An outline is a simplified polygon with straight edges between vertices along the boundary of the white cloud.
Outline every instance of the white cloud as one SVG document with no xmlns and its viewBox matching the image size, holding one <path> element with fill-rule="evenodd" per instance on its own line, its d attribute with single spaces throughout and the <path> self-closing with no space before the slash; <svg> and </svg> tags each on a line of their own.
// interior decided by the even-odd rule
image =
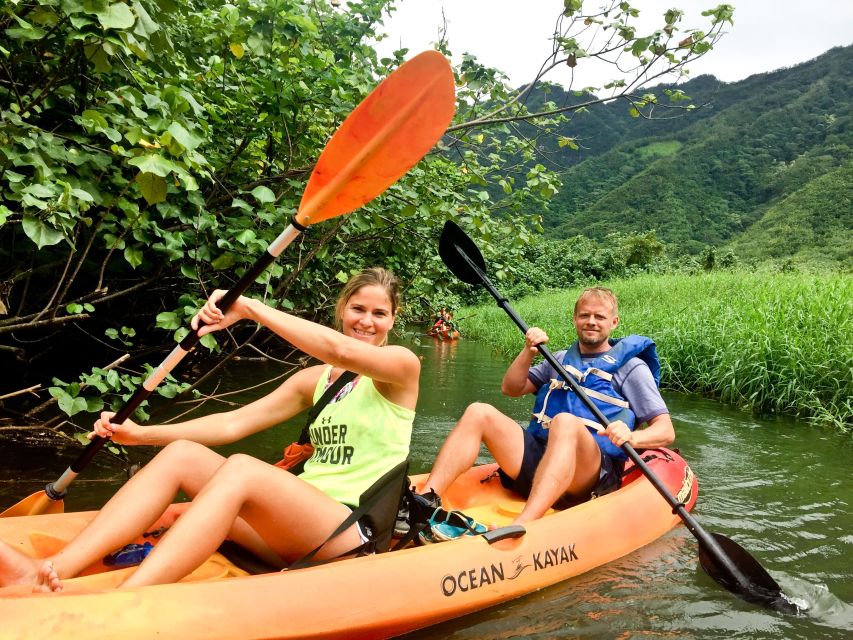
<svg viewBox="0 0 853 640">
<path fill-rule="evenodd" d="M 531 80 L 551 50 L 550 38 L 563 4 L 560 0 L 400 0 L 397 9 L 385 22 L 385 31 L 390 37 L 377 45 L 380 53 L 387 54 L 402 44 L 413 54 L 429 48 L 439 37 L 443 10 L 447 23 L 447 39 L 456 57 L 465 52 L 475 54 L 481 63 L 501 69 L 510 77 L 512 84 L 519 85 Z M 853 43 L 853 0 L 817 0 L 809 4 L 780 0 L 735 0 L 734 26 L 727 25 L 726 34 L 713 51 L 689 66 L 692 77 L 708 72 L 727 82 L 739 80 L 753 74 L 791 66 L 816 57 L 834 46 L 844 46 Z M 642 18 L 655 20 L 669 8 L 678 7 L 687 13 L 681 26 L 698 27 L 707 25 L 707 19 L 700 16 L 701 11 L 719 4 L 717 0 L 635 0 L 634 5 L 640 9 Z M 548 76 L 552 81 L 569 83 L 568 70 L 561 70 L 562 77 Z M 579 78 L 574 85 L 594 84 L 602 78 Z"/>
</svg>

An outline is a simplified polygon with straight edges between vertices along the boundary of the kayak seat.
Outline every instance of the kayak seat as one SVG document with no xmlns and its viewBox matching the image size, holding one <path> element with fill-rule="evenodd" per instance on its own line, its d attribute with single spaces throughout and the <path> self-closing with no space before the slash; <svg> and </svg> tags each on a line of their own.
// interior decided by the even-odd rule
<svg viewBox="0 0 853 640">
<path fill-rule="evenodd" d="M 405 460 L 393 468 L 378 480 L 360 496 L 358 511 L 364 508 L 365 512 L 359 519 L 371 532 L 371 540 L 363 553 L 381 553 L 389 550 L 391 545 L 398 512 L 405 493 L 408 487 L 408 471 L 409 461 Z"/>
<path fill-rule="evenodd" d="M 366 490 L 360 497 L 358 506 L 342 525 L 351 520 L 359 522 L 370 539 L 367 543 L 342 555 L 347 556 L 354 554 L 363 555 L 388 551 L 390 547 L 397 513 L 404 493 L 408 485 L 408 478 L 407 474 L 409 461 L 405 460 L 390 470 Z M 217 550 L 239 568 L 252 574 L 278 572 L 279 568 L 268 564 L 243 547 L 232 541 L 225 541 Z M 326 543 L 341 532 L 337 530 L 310 553 L 290 565 L 290 570 L 309 565 L 312 558 Z M 342 531 L 352 525 L 348 524 Z"/>
</svg>

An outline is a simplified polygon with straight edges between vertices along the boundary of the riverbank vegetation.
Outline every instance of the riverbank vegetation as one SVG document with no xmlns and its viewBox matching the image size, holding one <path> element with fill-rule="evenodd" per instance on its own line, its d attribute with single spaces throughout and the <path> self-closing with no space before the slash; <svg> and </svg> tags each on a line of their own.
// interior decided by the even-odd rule
<svg viewBox="0 0 853 640">
<path fill-rule="evenodd" d="M 644 274 L 600 283 L 615 289 L 620 301 L 620 325 L 614 335 L 641 334 L 654 338 L 662 361 L 662 386 L 667 389 L 704 394 L 761 413 L 784 413 L 801 417 L 807 423 L 830 425 L 853 432 L 853 306 L 853 279 L 848 275 L 735 271 L 691 274 Z M 582 286 L 512 299 L 512 304 L 529 325 L 543 327 L 549 334 L 553 350 L 561 349 L 575 338 L 570 319 L 572 306 Z M 520 332 L 499 307 L 488 302 L 474 309 L 460 310 L 464 338 L 484 341 L 511 357 L 521 346 Z"/>
</svg>

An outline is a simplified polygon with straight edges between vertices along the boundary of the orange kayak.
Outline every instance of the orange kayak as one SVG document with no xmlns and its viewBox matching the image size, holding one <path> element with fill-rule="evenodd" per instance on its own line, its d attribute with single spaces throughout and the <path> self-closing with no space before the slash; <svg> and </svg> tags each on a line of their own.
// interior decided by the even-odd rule
<svg viewBox="0 0 853 640">
<path fill-rule="evenodd" d="M 459 339 L 461 333 L 457 330 L 452 330 L 448 328 L 444 327 L 445 328 L 438 329 L 432 328 L 427 332 L 427 336 L 441 340 L 454 340 Z"/>
<path fill-rule="evenodd" d="M 218 553 L 180 583 L 122 590 L 114 589 L 134 567 L 115 570 L 99 565 L 88 575 L 67 581 L 65 594 L 31 594 L 23 587 L 0 588 L 0 620 L 2 636 L 22 640 L 29 638 L 148 639 L 154 637 L 217 638 L 387 638 L 499 604 L 565 580 L 630 553 L 660 537 L 681 521 L 638 470 L 627 472 L 620 490 L 565 511 L 553 512 L 519 530 L 507 526 L 523 505 L 516 496 L 501 488 L 492 464 L 472 468 L 445 494 L 445 507 L 459 509 L 481 522 L 498 527 L 487 534 L 289 571 L 250 576 Z M 0 539 L 35 557 L 51 554 L 84 527 L 95 512 L 0 518 Z M 678 454 L 664 449 L 645 452 L 650 468 L 689 510 L 696 501 L 698 486 L 694 474 Z"/>
</svg>

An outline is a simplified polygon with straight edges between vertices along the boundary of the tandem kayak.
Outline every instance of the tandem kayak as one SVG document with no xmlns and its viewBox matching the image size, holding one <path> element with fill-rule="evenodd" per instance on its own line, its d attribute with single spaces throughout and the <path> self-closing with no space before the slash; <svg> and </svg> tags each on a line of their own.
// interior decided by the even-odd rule
<svg viewBox="0 0 853 640">
<path fill-rule="evenodd" d="M 0 588 L 0 627 L 3 638 L 153 638 L 387 638 L 481 610 L 568 579 L 630 553 L 660 537 L 681 521 L 646 478 L 629 464 L 620 490 L 564 511 L 551 512 L 522 528 L 507 526 L 524 505 L 517 496 L 503 489 L 492 465 L 477 466 L 462 476 L 445 494 L 445 507 L 462 510 L 479 521 L 497 527 L 486 534 L 287 571 L 251 576 L 218 553 L 180 583 L 121 590 L 114 589 L 135 567 L 112 570 L 100 563 L 87 575 L 66 581 L 64 594 L 32 594 L 22 587 Z M 96 512 L 0 518 L 0 539 L 35 557 L 52 554 L 86 525 Z M 645 451 L 647 464 L 673 494 L 690 509 L 696 500 L 699 485 L 691 469 L 677 453 L 663 449 Z"/>
</svg>

